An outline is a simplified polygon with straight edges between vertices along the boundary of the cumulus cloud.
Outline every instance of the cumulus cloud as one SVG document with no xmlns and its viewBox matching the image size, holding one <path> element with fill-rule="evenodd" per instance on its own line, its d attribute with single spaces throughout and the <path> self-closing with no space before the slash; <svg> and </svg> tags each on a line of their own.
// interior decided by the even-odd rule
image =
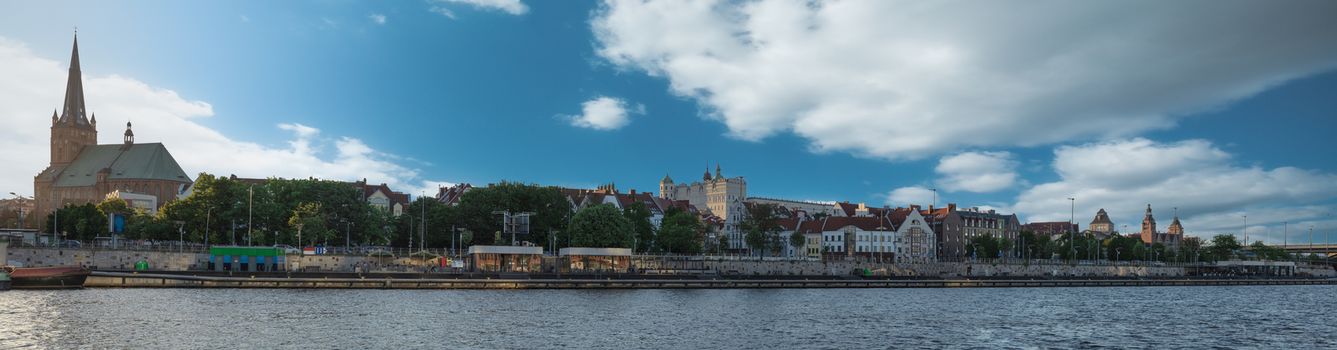
<svg viewBox="0 0 1337 350">
<path fill-rule="evenodd" d="M 1248 97 L 1289 80 L 1328 70 L 1337 65 L 1337 41 L 1319 33 L 1337 33 L 1337 1 L 1129 1 L 1114 3 L 1056 1 L 938 2 L 860 0 L 823 2 L 774 0 L 736 2 L 713 0 L 652 0 L 644 1 L 606 1 L 591 19 L 598 54 L 619 69 L 642 72 L 669 80 L 671 92 L 701 103 L 708 117 L 726 124 L 731 136 L 755 141 L 777 133 L 791 132 L 809 140 L 814 151 L 838 151 L 889 159 L 919 158 L 966 148 L 1039 145 L 1083 139 L 1128 137 L 1143 131 L 1173 127 L 1181 116 Z"/>
<path fill-rule="evenodd" d="M 374 13 L 369 15 L 369 19 L 374 23 L 380 25 L 384 25 L 387 21 L 387 17 L 382 14 Z"/>
<path fill-rule="evenodd" d="M 1128 224 L 1130 228 L 1139 227 L 1147 203 L 1152 205 L 1162 231 L 1170 222 L 1176 208 L 1188 233 L 1240 232 L 1243 225 L 1243 215 L 1249 215 L 1250 231 L 1261 230 L 1255 226 L 1279 225 L 1283 221 L 1319 220 L 1323 211 L 1334 211 L 1325 204 L 1337 196 L 1337 175 L 1290 167 L 1266 168 L 1234 165 L 1230 154 L 1203 140 L 1160 143 L 1145 139 L 1135 138 L 1060 147 L 1055 150 L 1054 168 L 1060 180 L 1037 185 L 1022 192 L 1014 207 L 1030 221 L 1066 221 L 1069 217 L 1069 197 L 1076 198 L 1077 222 L 1088 223 L 1098 208 L 1105 208 L 1118 225 Z"/>
<path fill-rule="evenodd" d="M 100 75 L 87 63 L 96 61 L 96 53 L 84 51 L 80 53 L 84 64 L 84 87 L 88 109 L 97 116 L 100 143 L 119 143 L 125 122 L 133 122 L 137 143 L 160 142 L 165 145 L 187 173 L 191 175 L 201 172 L 248 177 L 320 178 L 350 181 L 365 178 L 373 182 L 385 182 L 398 190 L 424 189 L 437 183 L 421 178 L 418 170 L 399 164 L 393 156 L 376 151 L 359 139 L 351 137 L 326 137 L 315 127 L 294 123 L 282 123 L 274 126 L 293 133 L 285 145 L 276 147 L 232 138 L 200 124 L 197 120 L 214 117 L 213 106 L 206 102 L 185 98 L 171 90 L 155 87 L 131 78 L 117 75 Z M 13 171 L 0 172 L 0 186 L 16 193 L 31 194 L 33 176 L 46 167 L 49 160 L 49 127 L 51 111 L 61 107 L 67 73 L 66 61 L 39 57 L 20 42 L 0 37 L 0 76 L 7 77 L 0 80 L 0 123 L 10 127 L 0 128 L 0 161 Z"/>
<path fill-rule="evenodd" d="M 909 187 L 903 187 L 895 189 L 888 193 L 886 200 L 886 204 L 896 206 L 921 205 L 925 206 L 933 201 L 935 194 L 931 189 L 917 186 L 911 186 Z"/>
<path fill-rule="evenodd" d="M 522 15 L 528 12 L 528 6 L 519 0 L 428 0 L 433 4 L 429 7 L 429 11 L 434 12 L 453 19 L 456 15 L 447 5 L 466 5 L 477 9 L 499 11 L 513 15 Z"/>
<path fill-rule="evenodd" d="M 938 185 L 949 191 L 961 191 L 983 193 L 996 191 L 1008 188 L 1016 184 L 1018 175 L 1015 170 L 1017 163 L 1013 158 L 1012 154 L 1007 152 L 964 152 L 941 158 L 934 170 L 942 177 L 938 179 Z"/>
<path fill-rule="evenodd" d="M 637 105 L 630 110 L 627 101 L 615 98 L 602 96 L 582 103 L 583 114 L 563 117 L 573 126 L 598 130 L 613 130 L 618 129 L 630 123 L 630 114 L 644 114 L 644 105 Z"/>
</svg>

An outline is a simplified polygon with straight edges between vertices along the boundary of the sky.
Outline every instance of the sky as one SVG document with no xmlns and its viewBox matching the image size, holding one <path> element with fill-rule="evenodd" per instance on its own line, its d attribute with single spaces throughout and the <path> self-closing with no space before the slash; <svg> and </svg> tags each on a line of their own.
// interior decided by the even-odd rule
<svg viewBox="0 0 1337 350">
<path fill-rule="evenodd" d="M 326 1 L 128 1 L 0 1 L 0 159 L 0 192 L 32 195 L 32 179 L 48 162 L 49 111 L 59 109 L 76 26 L 88 109 L 98 117 L 100 143 L 119 143 L 124 122 L 133 122 L 137 142 L 163 142 L 188 173 L 370 181 L 420 196 L 446 184 L 510 181 L 587 188 L 613 182 L 621 190 L 654 191 L 665 174 L 682 184 L 719 165 L 726 176 L 745 176 L 750 196 L 896 206 L 952 203 L 1018 214 L 1023 222 L 1075 220 L 1083 226 L 1103 207 L 1118 225 L 1136 230 L 1149 203 L 1163 227 L 1177 213 L 1190 235 L 1248 232 L 1252 241 L 1306 240 L 1311 226 L 1319 242 L 1337 226 L 1337 23 L 1337 1 L 993 1 L 596 1 L 432 0 L 360 2 Z"/>
</svg>

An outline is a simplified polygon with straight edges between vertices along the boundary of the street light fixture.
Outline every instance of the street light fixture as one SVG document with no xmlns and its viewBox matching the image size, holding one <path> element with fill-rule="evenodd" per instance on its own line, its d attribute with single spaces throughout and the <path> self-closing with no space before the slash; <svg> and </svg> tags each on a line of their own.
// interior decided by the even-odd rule
<svg viewBox="0 0 1337 350">
<path fill-rule="evenodd" d="M 1075 198 L 1073 197 L 1066 198 L 1070 201 L 1070 220 L 1067 229 L 1069 231 L 1070 241 L 1070 257 L 1075 260 L 1076 257 L 1075 252 L 1075 237 L 1076 233 L 1072 226 L 1075 221 Z"/>
</svg>

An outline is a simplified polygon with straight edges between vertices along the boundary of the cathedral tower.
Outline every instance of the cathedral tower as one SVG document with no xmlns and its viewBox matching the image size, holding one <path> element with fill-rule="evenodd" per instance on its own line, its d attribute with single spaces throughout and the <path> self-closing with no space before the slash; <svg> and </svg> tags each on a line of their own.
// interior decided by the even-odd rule
<svg viewBox="0 0 1337 350">
<path fill-rule="evenodd" d="M 50 162 L 52 166 L 61 166 L 66 165 L 73 161 L 84 147 L 97 144 L 96 119 L 94 115 L 90 120 L 89 114 L 86 110 L 83 92 L 79 57 L 76 34 L 74 42 L 70 64 L 63 108 L 59 114 L 53 112 L 52 119 L 50 145 Z"/>
</svg>

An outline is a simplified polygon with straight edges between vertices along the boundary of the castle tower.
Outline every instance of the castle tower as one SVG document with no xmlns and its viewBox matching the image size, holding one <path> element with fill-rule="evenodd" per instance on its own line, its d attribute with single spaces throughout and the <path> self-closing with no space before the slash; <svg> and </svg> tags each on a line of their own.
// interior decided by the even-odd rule
<svg viewBox="0 0 1337 350">
<path fill-rule="evenodd" d="M 1155 244 L 1156 223 L 1152 214 L 1152 209 L 1150 204 L 1148 204 L 1142 224 L 1140 235 L 1144 244 Z"/>
<path fill-rule="evenodd" d="M 96 145 L 97 140 L 96 119 L 89 120 L 85 105 L 77 41 L 77 34 L 73 46 L 68 76 L 63 108 L 59 115 L 53 112 L 50 143 L 50 162 L 52 166 L 60 166 L 67 165 L 75 159 L 83 148 L 87 146 Z"/>
<path fill-rule="evenodd" d="M 1184 235 L 1184 230 L 1177 215 L 1177 208 L 1176 213 L 1172 222 L 1168 228 L 1168 234 L 1175 235 Z"/>
<path fill-rule="evenodd" d="M 667 173 L 664 178 L 660 181 L 659 186 L 659 197 L 665 199 L 674 200 L 674 183 L 670 176 Z"/>
</svg>

